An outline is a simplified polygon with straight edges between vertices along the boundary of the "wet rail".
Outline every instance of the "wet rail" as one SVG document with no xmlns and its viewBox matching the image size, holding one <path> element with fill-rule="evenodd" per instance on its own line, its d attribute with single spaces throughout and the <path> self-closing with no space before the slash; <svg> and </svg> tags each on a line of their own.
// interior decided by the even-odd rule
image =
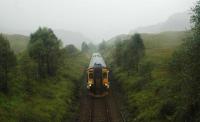
<svg viewBox="0 0 200 122">
<path fill-rule="evenodd" d="M 105 98 L 90 98 L 90 116 L 89 120 L 91 120 L 88 122 L 112 122 L 111 114 L 110 111 L 110 107 L 107 97 L 103 97 Z"/>
<path fill-rule="evenodd" d="M 99 98 L 95 98 L 87 94 L 83 94 L 80 100 L 81 100 L 80 109 L 80 113 L 78 118 L 76 122 L 125 122 L 125 120 L 123 118 L 122 113 L 120 113 L 120 109 L 119 108 L 116 100 L 112 94 L 110 94 L 104 97 Z"/>
</svg>

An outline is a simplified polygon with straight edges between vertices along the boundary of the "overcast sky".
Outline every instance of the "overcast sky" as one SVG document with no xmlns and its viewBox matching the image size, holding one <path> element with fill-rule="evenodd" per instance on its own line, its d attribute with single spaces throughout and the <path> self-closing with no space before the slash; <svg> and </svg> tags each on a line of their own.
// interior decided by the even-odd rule
<svg viewBox="0 0 200 122">
<path fill-rule="evenodd" d="M 92 39 L 97 40 L 107 39 L 115 35 L 123 33 L 128 33 L 132 29 L 142 26 L 150 25 L 158 23 L 164 21 L 171 15 L 175 13 L 180 12 L 189 11 L 194 4 L 196 0 L 0 0 L 0 27 L 5 28 L 9 28 L 19 30 L 31 30 L 35 31 L 38 26 L 45 26 L 49 27 L 53 29 L 61 29 L 73 31 L 80 32 Z"/>
</svg>

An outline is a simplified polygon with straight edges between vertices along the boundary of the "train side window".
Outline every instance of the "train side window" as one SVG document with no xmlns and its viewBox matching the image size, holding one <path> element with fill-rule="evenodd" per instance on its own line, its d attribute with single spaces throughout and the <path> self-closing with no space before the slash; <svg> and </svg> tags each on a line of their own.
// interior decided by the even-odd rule
<svg viewBox="0 0 200 122">
<path fill-rule="evenodd" d="M 103 74 L 103 79 L 106 79 L 107 77 L 107 73 L 105 71 Z"/>
<path fill-rule="evenodd" d="M 89 79 L 93 79 L 93 73 L 89 73 Z"/>
</svg>

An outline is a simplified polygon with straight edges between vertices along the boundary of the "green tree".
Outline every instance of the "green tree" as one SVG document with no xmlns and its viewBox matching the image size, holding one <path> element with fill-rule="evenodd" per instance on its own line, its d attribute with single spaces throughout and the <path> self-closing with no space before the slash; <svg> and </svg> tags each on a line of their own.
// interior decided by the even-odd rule
<svg viewBox="0 0 200 122">
<path fill-rule="evenodd" d="M 81 46 L 81 51 L 84 53 L 89 53 L 89 48 L 86 42 L 83 42 Z"/>
<path fill-rule="evenodd" d="M 118 42 L 116 42 L 115 47 L 114 53 L 113 56 L 114 62 L 117 66 L 121 66 L 121 68 L 123 64 L 123 60 L 124 56 L 123 58 L 124 53 L 123 49 L 124 47 L 123 46 L 124 42 L 120 41 Z"/>
<path fill-rule="evenodd" d="M 176 74 L 176 75 L 181 82 L 179 82 L 179 86 L 181 86 L 181 90 L 182 96 L 180 101 L 181 101 L 182 109 L 179 109 L 178 114 L 176 115 L 178 119 L 176 120 L 180 121 L 191 122 L 195 122 L 200 121 L 200 115 L 199 117 L 200 111 L 199 107 L 200 105 L 200 95 L 199 97 L 200 89 L 200 39 L 200 1 L 198 1 L 196 6 L 194 7 L 193 12 L 194 12 L 192 17 L 191 18 L 191 22 L 192 22 L 194 26 L 192 29 L 192 33 L 193 33 L 192 37 L 188 37 L 185 41 L 184 44 L 181 45 L 180 49 L 176 51 L 173 55 L 171 66 L 171 68 L 174 74 L 172 75 Z"/>
<path fill-rule="evenodd" d="M 79 51 L 74 45 L 70 44 L 70 45 L 65 46 L 64 51 L 65 49 L 65 53 L 67 53 L 67 55 L 71 56 L 78 53 Z"/>
<path fill-rule="evenodd" d="M 144 55 L 145 49 L 142 38 L 141 38 L 140 34 L 137 34 L 133 35 L 129 41 L 127 47 L 128 45 L 127 49 L 126 54 L 127 52 L 128 67 L 129 69 L 133 69 L 137 71 L 138 71 L 138 66 L 141 59 Z"/>
<path fill-rule="evenodd" d="M 38 78 L 37 65 L 35 61 L 31 59 L 31 58 L 28 54 L 27 52 L 24 52 L 19 59 L 19 65 L 23 78 L 22 76 L 23 80 L 23 89 L 27 95 L 31 95 L 30 96 L 33 94 L 34 90 L 34 80 L 35 82 Z"/>
<path fill-rule="evenodd" d="M 195 25 L 194 26 L 192 29 L 194 33 L 194 35 L 196 38 L 200 38 L 199 35 L 200 37 L 200 1 L 198 1 L 196 5 L 193 9 L 193 14 L 191 18 L 191 22 Z"/>
<path fill-rule="evenodd" d="M 119 66 L 125 70 L 129 71 L 127 72 L 132 72 L 137 71 L 138 73 L 138 69 L 139 63 L 141 59 L 144 55 L 145 49 L 143 42 L 139 34 L 134 34 L 130 39 L 122 41 L 118 41 L 115 46 L 115 50 L 113 55 L 114 57 L 115 64 Z"/>
<path fill-rule="evenodd" d="M 99 49 L 100 51 L 104 51 L 106 48 L 106 41 L 104 39 L 99 45 Z"/>
<path fill-rule="evenodd" d="M 47 76 L 53 76 L 55 75 L 58 68 L 60 55 L 60 50 L 61 42 L 56 36 L 51 29 L 47 28 L 39 28 L 35 33 L 31 34 L 30 39 L 30 41 L 28 45 L 28 50 L 30 57 L 34 59 L 38 65 L 38 71 L 39 77 L 44 78 Z"/>
<path fill-rule="evenodd" d="M 91 42 L 89 44 L 88 42 L 89 51 L 90 53 L 97 52 L 97 46 L 95 45 Z"/>
<path fill-rule="evenodd" d="M 0 34 L 0 91 L 6 93 L 7 93 L 9 89 L 8 85 L 9 77 L 10 79 L 9 75 L 11 71 L 14 67 L 16 64 L 16 58 L 13 51 L 11 50 L 10 45 L 8 40 L 4 38 L 2 34 Z"/>
</svg>

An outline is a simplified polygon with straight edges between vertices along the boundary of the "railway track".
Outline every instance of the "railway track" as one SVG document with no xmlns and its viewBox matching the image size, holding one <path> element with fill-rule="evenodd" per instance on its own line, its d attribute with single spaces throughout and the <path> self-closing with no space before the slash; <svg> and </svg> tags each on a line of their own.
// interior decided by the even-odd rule
<svg viewBox="0 0 200 122">
<path fill-rule="evenodd" d="M 110 107 L 107 97 L 103 97 L 105 98 L 90 98 L 90 113 L 89 122 L 112 122 L 111 114 L 110 111 Z"/>
<path fill-rule="evenodd" d="M 94 98 L 86 94 L 84 95 L 83 95 L 81 99 L 80 112 L 79 117 L 76 122 L 125 122 L 121 113 L 120 112 L 116 103 L 116 99 L 113 98 L 112 94 L 109 95 L 102 98 Z"/>
</svg>

